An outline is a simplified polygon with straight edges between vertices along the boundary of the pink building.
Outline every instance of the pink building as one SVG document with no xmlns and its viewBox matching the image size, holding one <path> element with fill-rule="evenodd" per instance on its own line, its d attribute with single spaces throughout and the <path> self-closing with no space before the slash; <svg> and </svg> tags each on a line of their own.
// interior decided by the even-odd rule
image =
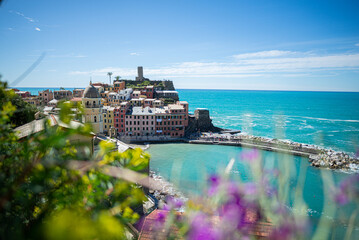
<svg viewBox="0 0 359 240">
<path fill-rule="evenodd" d="M 74 89 L 73 92 L 73 97 L 83 98 L 81 97 L 83 97 L 84 89 Z"/>
<path fill-rule="evenodd" d="M 127 136 L 154 136 L 155 134 L 155 130 L 156 126 L 155 121 L 155 110 L 154 108 L 144 107 L 146 108 L 140 107 L 132 107 L 132 111 L 127 114 L 126 113 L 125 123 L 126 131 L 125 129 L 126 135 Z"/>
<path fill-rule="evenodd" d="M 31 96 L 30 92 L 28 91 L 16 91 L 14 92 L 22 98 L 27 98 Z"/>
<path fill-rule="evenodd" d="M 53 92 L 48 89 L 47 90 L 39 91 L 38 94 L 39 97 L 41 102 L 41 105 L 46 106 L 44 105 L 48 105 L 49 101 L 51 101 L 54 97 Z"/>
</svg>

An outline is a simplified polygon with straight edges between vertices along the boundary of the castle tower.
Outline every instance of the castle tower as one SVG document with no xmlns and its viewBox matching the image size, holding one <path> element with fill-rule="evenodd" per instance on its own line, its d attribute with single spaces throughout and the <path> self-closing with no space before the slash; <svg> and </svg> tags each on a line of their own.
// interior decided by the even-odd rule
<svg viewBox="0 0 359 240">
<path fill-rule="evenodd" d="M 84 109 L 83 122 L 85 123 L 89 123 L 92 125 L 94 133 L 98 134 L 99 133 L 103 133 L 103 123 L 102 108 L 101 97 L 97 89 L 90 83 L 90 84 L 85 90 L 83 95 L 82 102 Z"/>
<path fill-rule="evenodd" d="M 136 81 L 143 81 L 144 77 L 143 76 L 143 67 L 142 66 L 138 66 L 137 70 L 138 72 L 138 76 L 136 77 Z"/>
</svg>

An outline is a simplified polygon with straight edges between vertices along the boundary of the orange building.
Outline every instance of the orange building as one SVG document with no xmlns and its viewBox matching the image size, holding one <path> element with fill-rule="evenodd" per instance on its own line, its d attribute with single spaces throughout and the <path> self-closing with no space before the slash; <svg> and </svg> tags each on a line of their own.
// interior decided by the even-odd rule
<svg viewBox="0 0 359 240">
<path fill-rule="evenodd" d="M 125 89 L 125 82 L 123 81 L 115 80 L 114 83 L 114 90 L 117 92 L 121 90 Z"/>
</svg>

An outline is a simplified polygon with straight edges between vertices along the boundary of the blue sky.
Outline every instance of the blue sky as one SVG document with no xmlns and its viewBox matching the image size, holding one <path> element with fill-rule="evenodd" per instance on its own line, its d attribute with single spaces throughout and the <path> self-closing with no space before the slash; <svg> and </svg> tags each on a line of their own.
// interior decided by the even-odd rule
<svg viewBox="0 0 359 240">
<path fill-rule="evenodd" d="M 210 1 L 178 0 L 156 1 L 85 1 L 5 0 L 0 9 L 0 72 L 4 81 L 13 82 L 34 63 L 42 53 L 46 54 L 40 64 L 16 87 L 86 87 L 91 77 L 95 81 L 108 82 L 107 71 L 128 79 L 134 79 L 137 66 L 143 66 L 145 76 L 151 79 L 174 79 L 176 88 L 225 89 L 310 90 L 329 91 L 359 91 L 359 1 L 336 1 L 289 1 L 254 1 Z"/>
</svg>

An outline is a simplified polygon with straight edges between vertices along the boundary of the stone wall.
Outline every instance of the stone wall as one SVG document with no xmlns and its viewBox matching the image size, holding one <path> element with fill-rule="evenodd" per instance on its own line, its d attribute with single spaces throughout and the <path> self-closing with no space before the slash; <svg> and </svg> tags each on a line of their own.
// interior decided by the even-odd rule
<svg viewBox="0 0 359 240">
<path fill-rule="evenodd" d="M 169 80 L 163 80 L 165 81 L 159 80 L 153 80 L 145 79 L 144 81 L 149 81 L 151 85 L 157 85 L 161 83 L 163 84 L 164 88 L 164 90 L 175 90 L 174 86 L 173 81 Z M 126 87 L 129 84 L 135 85 L 143 83 L 144 82 L 141 80 L 120 80 L 123 81 L 126 83 Z"/>
</svg>

